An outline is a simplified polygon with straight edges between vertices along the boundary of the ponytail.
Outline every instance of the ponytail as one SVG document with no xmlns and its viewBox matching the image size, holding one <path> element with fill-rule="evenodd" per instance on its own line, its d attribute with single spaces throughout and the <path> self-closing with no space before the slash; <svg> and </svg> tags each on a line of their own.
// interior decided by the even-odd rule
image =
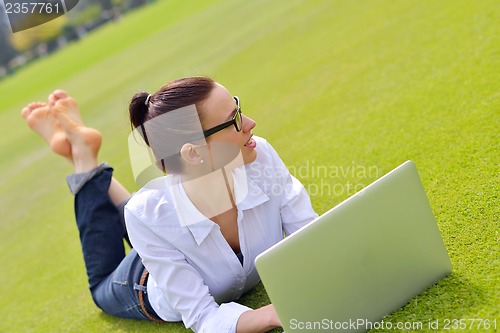
<svg viewBox="0 0 500 333">
<path fill-rule="evenodd" d="M 142 91 L 142 92 L 137 93 L 133 96 L 129 106 L 129 113 L 130 121 L 132 129 L 142 126 L 148 119 L 148 114 L 149 106 L 151 95 L 146 92 Z"/>
<path fill-rule="evenodd" d="M 131 127 L 133 131 L 137 129 L 147 145 L 151 148 L 156 158 L 157 163 L 161 163 L 160 169 L 165 172 L 167 169 L 171 172 L 181 172 L 183 166 L 179 154 L 165 156 L 164 149 L 157 144 L 154 148 L 154 137 L 147 138 L 150 133 L 146 133 L 145 124 L 150 120 L 174 110 L 179 110 L 187 106 L 196 105 L 198 113 L 196 121 L 199 125 L 202 115 L 198 104 L 207 99 L 212 90 L 216 87 L 216 83 L 213 79 L 206 77 L 189 77 L 171 81 L 166 84 L 153 94 L 150 94 L 144 91 L 137 93 L 133 96 L 129 105 L 129 115 Z M 187 125 L 182 123 L 173 123 L 169 125 L 172 131 L 180 130 L 184 131 Z M 174 145 L 175 149 L 178 153 L 182 145 L 177 142 L 170 142 L 162 141 L 162 145 L 170 145 L 170 151 Z"/>
</svg>

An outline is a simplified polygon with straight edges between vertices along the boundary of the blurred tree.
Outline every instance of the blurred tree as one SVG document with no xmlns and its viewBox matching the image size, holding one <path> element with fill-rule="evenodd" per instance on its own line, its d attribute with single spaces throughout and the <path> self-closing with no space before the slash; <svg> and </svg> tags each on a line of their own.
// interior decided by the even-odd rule
<svg viewBox="0 0 500 333">
<path fill-rule="evenodd" d="M 2 14 L 4 13 L 0 13 L 0 65 L 6 63 L 17 55 L 17 51 L 13 47 L 10 40 L 11 32 L 10 25 L 7 16 Z M 3 4 L 0 5 L 0 10 L 3 10 Z"/>
<path fill-rule="evenodd" d="M 4 66 L 21 53 L 29 62 L 33 56 L 38 56 L 49 53 L 55 49 L 64 45 L 68 42 L 81 38 L 90 31 L 110 20 L 117 19 L 121 14 L 155 0 L 86 0 L 84 1 L 77 1 L 77 5 L 65 15 L 61 16 L 56 19 L 32 28 L 12 34 L 9 22 L 6 15 L 0 15 L 0 67 Z M 0 9 L 3 9 L 3 2 L 0 0 Z M 45 0 L 49 2 L 59 1 L 57 0 Z"/>
<path fill-rule="evenodd" d="M 101 3 L 103 10 L 110 10 L 114 7 L 113 2 L 113 0 L 100 0 L 102 1 L 98 1 Z"/>
<path fill-rule="evenodd" d="M 60 34 L 66 21 L 67 20 L 65 16 L 60 16 L 58 18 L 38 26 L 12 34 L 11 39 L 12 44 L 16 50 L 22 52 L 26 51 L 30 49 L 35 45 L 39 43 L 45 43 L 57 38 Z"/>
<path fill-rule="evenodd" d="M 90 4 L 86 6 L 80 10 L 73 13 L 70 12 L 70 19 L 68 23 L 69 26 L 73 26 L 77 27 L 80 26 L 84 26 L 90 24 L 98 19 L 101 13 L 102 9 L 100 5 L 96 3 L 94 4 Z"/>
<path fill-rule="evenodd" d="M 13 47 L 10 40 L 10 35 L 11 35 L 10 31 L 7 30 L 10 28 L 4 29 L 6 28 L 2 27 L 0 29 L 0 64 L 3 64 L 7 62 L 13 58 L 17 55 L 17 52 Z"/>
</svg>

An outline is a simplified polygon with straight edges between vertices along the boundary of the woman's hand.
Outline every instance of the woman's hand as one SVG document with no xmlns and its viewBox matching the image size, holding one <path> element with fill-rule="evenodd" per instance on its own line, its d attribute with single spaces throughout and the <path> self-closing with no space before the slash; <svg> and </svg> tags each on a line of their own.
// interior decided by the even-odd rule
<svg viewBox="0 0 500 333">
<path fill-rule="evenodd" d="M 273 305 L 272 304 L 265 306 L 258 309 L 245 312 L 241 315 L 237 323 L 236 333 L 253 333 L 266 332 L 270 330 L 281 326 L 280 322 Z"/>
</svg>

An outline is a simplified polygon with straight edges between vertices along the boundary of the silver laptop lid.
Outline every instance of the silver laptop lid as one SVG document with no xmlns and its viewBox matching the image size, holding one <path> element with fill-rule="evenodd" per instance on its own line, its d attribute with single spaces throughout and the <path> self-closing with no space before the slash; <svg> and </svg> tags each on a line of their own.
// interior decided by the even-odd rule
<svg viewBox="0 0 500 333">
<path fill-rule="evenodd" d="M 412 161 L 408 161 L 335 207 L 295 233 L 258 256 L 255 263 L 266 290 L 287 333 L 295 331 L 319 332 L 332 331 L 365 331 L 384 317 L 405 304 L 413 297 L 451 272 L 451 263 L 416 168 Z"/>
</svg>

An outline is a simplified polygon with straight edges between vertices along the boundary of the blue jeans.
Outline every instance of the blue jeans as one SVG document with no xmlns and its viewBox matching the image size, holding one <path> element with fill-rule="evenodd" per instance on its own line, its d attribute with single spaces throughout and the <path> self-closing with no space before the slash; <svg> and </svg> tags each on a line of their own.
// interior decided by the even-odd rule
<svg viewBox="0 0 500 333">
<path fill-rule="evenodd" d="M 123 241 L 124 237 L 128 241 L 123 215 L 124 203 L 118 207 L 109 198 L 108 191 L 112 176 L 112 169 L 108 167 L 92 177 L 78 192 L 75 197 L 75 210 L 76 220 L 79 231 L 84 260 L 88 277 L 89 287 L 95 304 L 105 312 L 118 317 L 145 320 L 149 320 L 139 304 L 138 290 L 146 291 L 145 286 L 139 286 L 139 281 L 145 269 L 137 252 L 133 249 L 126 255 Z M 156 314 L 149 303 L 146 292 L 144 296 L 145 307 L 148 313 L 155 318 L 160 319 Z"/>
</svg>

